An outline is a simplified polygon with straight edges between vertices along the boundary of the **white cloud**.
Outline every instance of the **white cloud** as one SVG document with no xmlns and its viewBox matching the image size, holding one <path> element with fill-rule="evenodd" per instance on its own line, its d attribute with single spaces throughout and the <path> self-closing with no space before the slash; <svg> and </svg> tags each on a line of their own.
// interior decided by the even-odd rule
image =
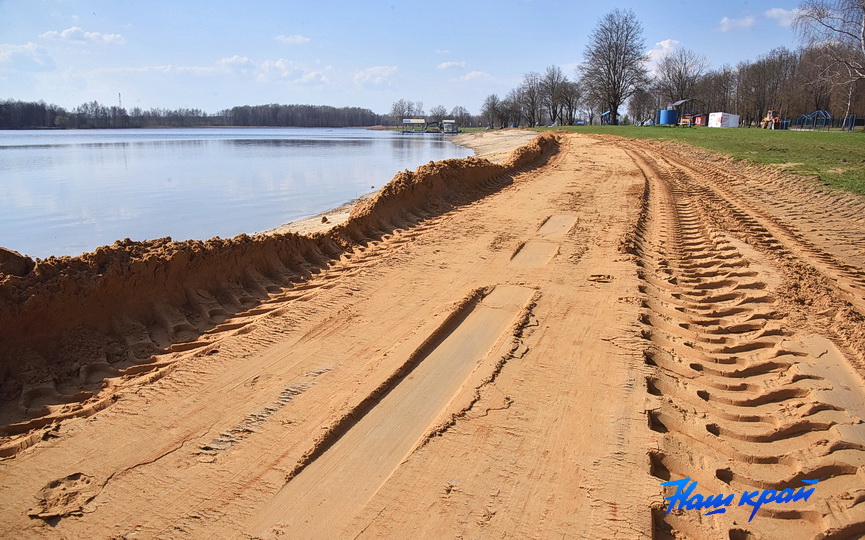
<svg viewBox="0 0 865 540">
<path fill-rule="evenodd" d="M 677 48 L 680 42 L 677 40 L 671 39 L 667 39 L 656 43 L 653 48 L 646 53 L 649 58 L 653 61 L 657 60 L 658 61 L 664 58 Z"/>
<path fill-rule="evenodd" d="M 333 68 L 329 67 L 323 70 L 306 72 L 304 75 L 291 82 L 301 84 L 327 84 L 331 82 L 330 73 Z"/>
<path fill-rule="evenodd" d="M 174 71 L 192 71 L 196 69 L 204 69 L 202 68 L 190 68 L 176 67 L 170 64 L 168 65 L 136 66 L 109 68 L 100 68 L 94 71 L 100 73 L 146 73 L 150 72 L 167 73 Z"/>
<path fill-rule="evenodd" d="M 298 34 L 292 35 L 277 35 L 274 39 L 283 43 L 289 44 L 296 45 L 307 43 L 311 41 L 311 38 Z"/>
<path fill-rule="evenodd" d="M 756 22 L 756 18 L 753 16 L 748 16 L 736 19 L 724 16 L 721 20 L 720 25 L 720 31 L 727 32 L 736 29 L 746 29 L 752 27 Z"/>
<path fill-rule="evenodd" d="M 678 40 L 670 39 L 666 39 L 659 42 L 655 43 L 654 47 L 647 52 L 646 55 L 649 60 L 648 68 L 651 74 L 656 74 L 659 63 L 676 49 L 677 49 L 680 43 Z"/>
<path fill-rule="evenodd" d="M 32 42 L 29 42 L 23 45 L 5 44 L 0 44 L 0 68 L 13 69 L 25 71 L 43 71 L 53 69 L 54 65 L 52 60 L 48 55 L 45 49 Z"/>
<path fill-rule="evenodd" d="M 237 73 L 242 73 L 247 72 L 254 68 L 255 66 L 254 62 L 246 56 L 235 55 L 221 59 L 217 63 L 217 68 L 222 71 Z"/>
<path fill-rule="evenodd" d="M 267 60 L 258 65 L 256 71 L 256 82 L 262 82 L 281 81 L 296 84 L 313 85 L 330 83 L 331 79 L 330 76 L 333 70 L 332 66 L 328 66 L 323 69 L 315 70 L 308 69 L 302 65 L 287 59 L 282 58 L 275 60 Z"/>
<path fill-rule="evenodd" d="M 801 11 L 800 9 L 796 8 L 789 10 L 781 8 L 773 8 L 766 11 L 764 15 L 769 18 L 777 20 L 779 26 L 786 27 L 790 27 L 795 19 Z"/>
<path fill-rule="evenodd" d="M 82 43 L 91 42 L 102 43 L 121 44 L 126 42 L 121 34 L 105 34 L 97 32 L 86 32 L 78 26 L 74 26 L 61 31 L 49 31 L 42 33 L 39 37 L 46 39 L 58 39 L 71 42 Z"/>
<path fill-rule="evenodd" d="M 454 67 L 466 67 L 467 63 L 463 61 L 459 62 L 453 61 L 448 61 L 450 62 L 445 62 L 438 64 L 437 69 L 443 70 Z"/>
<path fill-rule="evenodd" d="M 481 71 L 472 71 L 459 78 L 460 81 L 467 81 L 488 79 L 491 77 L 488 73 Z"/>
<path fill-rule="evenodd" d="M 398 71 L 397 66 L 374 66 L 355 72 L 353 79 L 356 85 L 363 87 L 376 87 L 386 85 L 390 76 Z"/>
<path fill-rule="evenodd" d="M 258 70 L 257 81 L 262 82 L 267 82 L 276 79 L 294 79 L 303 76 L 304 70 L 298 65 L 292 61 L 280 58 L 274 61 L 266 60 L 259 66 Z"/>
<path fill-rule="evenodd" d="M 449 50 L 445 49 L 439 49 L 435 51 L 437 55 L 438 54 L 449 54 L 450 52 Z"/>
</svg>

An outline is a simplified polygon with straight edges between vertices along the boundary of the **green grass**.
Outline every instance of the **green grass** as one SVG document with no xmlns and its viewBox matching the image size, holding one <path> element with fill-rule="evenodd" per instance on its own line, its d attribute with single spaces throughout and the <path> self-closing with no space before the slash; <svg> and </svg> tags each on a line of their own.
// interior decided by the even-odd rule
<svg viewBox="0 0 865 540">
<path fill-rule="evenodd" d="M 638 139 L 664 140 L 682 142 L 732 156 L 733 158 L 760 164 L 785 164 L 784 170 L 810 176 L 816 176 L 826 185 L 865 196 L 865 136 L 861 130 L 853 133 L 829 132 L 774 131 L 751 128 L 722 129 L 701 127 L 689 128 L 667 127 L 601 126 L 569 127 L 539 129 L 595 134 L 609 134 Z"/>
</svg>

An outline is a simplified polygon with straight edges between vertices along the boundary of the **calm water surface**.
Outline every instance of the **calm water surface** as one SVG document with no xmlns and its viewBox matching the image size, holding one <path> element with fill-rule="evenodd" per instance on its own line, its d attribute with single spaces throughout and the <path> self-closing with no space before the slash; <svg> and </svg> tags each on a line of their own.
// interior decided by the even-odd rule
<svg viewBox="0 0 865 540">
<path fill-rule="evenodd" d="M 38 258 L 53 255 L 76 255 L 127 237 L 140 240 L 170 236 L 176 240 L 231 236 L 262 231 L 333 208 L 385 184 L 396 172 L 435 160 L 473 155 L 472 151 L 450 143 L 446 137 L 405 135 L 395 132 L 345 129 L 196 129 L 41 131 L 0 131 L 0 245 Z"/>
</svg>

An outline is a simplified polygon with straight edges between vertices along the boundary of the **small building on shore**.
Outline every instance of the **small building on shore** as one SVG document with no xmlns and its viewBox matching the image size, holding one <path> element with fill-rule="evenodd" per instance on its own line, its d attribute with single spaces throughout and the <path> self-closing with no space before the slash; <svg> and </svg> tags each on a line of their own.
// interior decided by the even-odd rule
<svg viewBox="0 0 865 540">
<path fill-rule="evenodd" d="M 403 119 L 402 124 L 402 133 L 414 134 L 431 133 L 455 134 L 459 133 L 459 128 L 456 120 L 450 119 L 439 121 L 428 121 L 424 119 Z"/>
<path fill-rule="evenodd" d="M 425 119 L 403 119 L 402 124 L 402 133 L 424 133 L 426 130 L 427 123 Z"/>
</svg>

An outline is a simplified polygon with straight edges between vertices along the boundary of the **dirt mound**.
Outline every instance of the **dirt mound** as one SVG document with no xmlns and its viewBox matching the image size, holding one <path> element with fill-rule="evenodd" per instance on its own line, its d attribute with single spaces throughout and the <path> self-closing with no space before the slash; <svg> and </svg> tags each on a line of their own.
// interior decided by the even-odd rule
<svg viewBox="0 0 865 540">
<path fill-rule="evenodd" d="M 7 433 L 18 433 L 46 422 L 31 422 L 35 418 L 64 414 L 99 391 L 105 377 L 137 374 L 154 362 L 153 354 L 192 349 L 200 335 L 220 329 L 229 317 L 240 314 L 316 275 L 342 256 L 394 229 L 408 227 L 429 216 L 441 214 L 453 206 L 476 198 L 510 181 L 508 175 L 540 162 L 558 148 L 558 139 L 546 134 L 514 152 L 510 160 L 501 166 L 479 158 L 433 162 L 412 172 L 400 172 L 375 198 L 356 207 L 349 221 L 323 234 L 306 235 L 288 234 L 177 242 L 167 238 L 142 242 L 123 240 L 77 257 L 50 257 L 29 266 L 26 259 L 4 249 L 0 255 L 0 372 L 0 425 L 6 425 Z"/>
<path fill-rule="evenodd" d="M 34 261 L 30 258 L 22 255 L 17 252 L 0 247 L 0 275 L 5 274 L 16 276 L 25 276 L 32 270 L 35 265 Z"/>
</svg>

